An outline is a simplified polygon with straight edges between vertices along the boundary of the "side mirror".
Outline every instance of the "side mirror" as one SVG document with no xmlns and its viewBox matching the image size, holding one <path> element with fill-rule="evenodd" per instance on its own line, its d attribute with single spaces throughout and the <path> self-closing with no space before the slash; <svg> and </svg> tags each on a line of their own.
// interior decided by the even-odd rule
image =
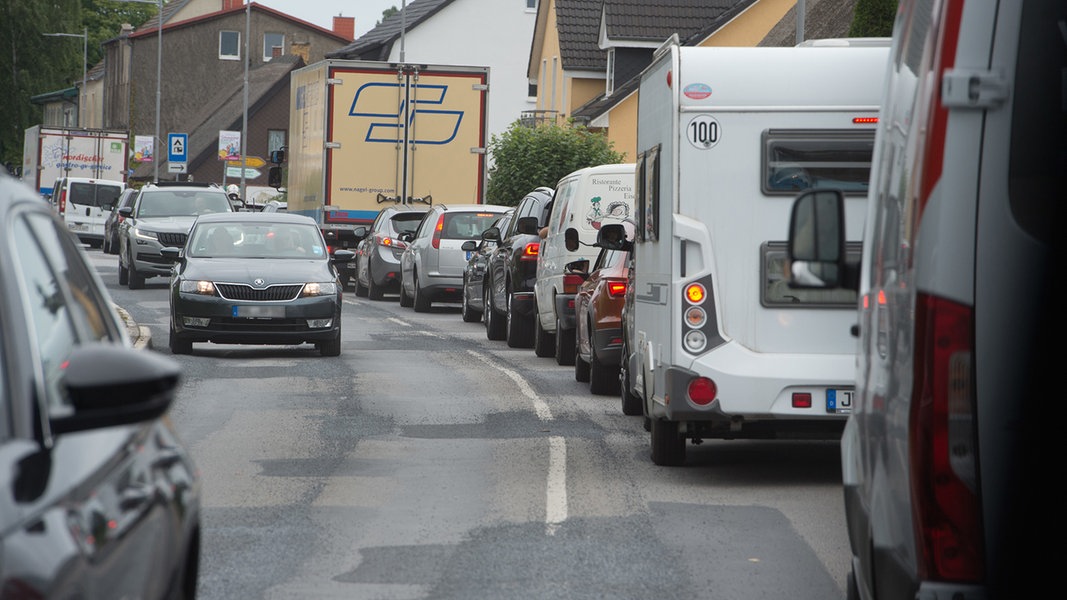
<svg viewBox="0 0 1067 600">
<path fill-rule="evenodd" d="M 414 233 L 410 232 L 402 232 L 397 235 L 397 239 L 406 242 L 411 242 L 414 238 Z"/>
<path fill-rule="evenodd" d="M 338 249 L 333 252 L 330 258 L 332 262 L 349 262 L 355 259 L 356 255 L 354 251 L 346 249 Z"/>
<path fill-rule="evenodd" d="M 850 282 L 846 272 L 850 269 L 845 260 L 844 195 L 838 190 L 810 190 L 798 196 L 794 203 L 789 228 L 788 252 L 789 278 L 790 284 L 796 287 L 824 288 L 848 287 Z"/>
<path fill-rule="evenodd" d="M 461 249 L 465 251 L 476 251 L 478 248 L 478 242 L 471 240 L 467 240 L 461 245 Z"/>
<path fill-rule="evenodd" d="M 174 247 L 164 247 L 160 249 L 160 253 L 163 258 L 173 262 L 179 261 L 182 252 L 182 248 Z"/>
<path fill-rule="evenodd" d="M 630 245 L 626 238 L 626 232 L 623 224 L 607 224 L 600 227 L 597 236 L 597 246 L 610 250 L 628 250 L 627 246 Z"/>
<path fill-rule="evenodd" d="M 126 218 L 130 217 L 133 213 L 133 207 L 129 206 L 124 206 L 124 207 L 119 208 L 118 214 Z"/>
<path fill-rule="evenodd" d="M 516 229 L 519 233 L 529 235 L 536 235 L 539 228 L 537 217 L 531 216 L 519 218 L 516 224 Z"/>
<path fill-rule="evenodd" d="M 565 246 L 567 250 L 572 252 L 578 250 L 580 244 L 578 231 L 574 228 L 569 228 L 564 231 Z"/>
<path fill-rule="evenodd" d="M 366 237 L 367 233 L 367 228 L 364 226 L 358 226 L 353 230 L 353 234 L 358 238 L 362 238 Z"/>
<path fill-rule="evenodd" d="M 277 150 L 271 151 L 270 156 L 270 162 L 274 164 L 280 164 L 285 162 L 286 158 L 284 149 Z"/>
<path fill-rule="evenodd" d="M 282 168 L 277 166 L 273 166 L 268 169 L 268 186 L 278 189 L 282 187 Z M 280 152 L 279 150 L 274 152 Z"/>
<path fill-rule="evenodd" d="M 499 228 L 495 226 L 491 226 L 482 232 L 481 237 L 483 240 L 487 240 L 496 242 L 500 241 L 501 237 Z"/>
<path fill-rule="evenodd" d="M 582 276 L 583 278 L 588 277 L 589 261 L 588 259 L 582 259 L 574 261 L 565 264 L 565 272 L 568 274 L 573 274 Z"/>
</svg>

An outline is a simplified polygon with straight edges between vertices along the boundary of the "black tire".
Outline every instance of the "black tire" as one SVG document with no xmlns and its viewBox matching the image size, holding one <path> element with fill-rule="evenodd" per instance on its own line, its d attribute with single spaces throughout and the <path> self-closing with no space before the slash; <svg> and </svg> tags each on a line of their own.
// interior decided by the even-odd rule
<svg viewBox="0 0 1067 600">
<path fill-rule="evenodd" d="M 429 297 L 421 288 L 417 271 L 416 270 L 413 274 L 414 295 L 412 304 L 415 311 L 418 312 L 428 312 L 431 308 L 431 302 Z"/>
<path fill-rule="evenodd" d="M 503 316 L 498 313 L 492 303 L 491 284 L 484 287 L 483 295 L 484 295 L 486 333 L 488 340 L 500 341 L 506 338 L 505 322 Z"/>
<path fill-rule="evenodd" d="M 508 294 L 509 304 L 506 316 L 506 334 L 507 346 L 515 348 L 528 348 L 533 346 L 533 340 L 532 323 L 527 319 L 516 314 L 513 308 L 514 302 L 514 298 L 513 294 Z"/>
<path fill-rule="evenodd" d="M 846 600 L 861 600 L 861 597 L 858 588 L 855 571 L 854 569 L 850 569 L 847 576 L 846 585 Z"/>
<path fill-rule="evenodd" d="M 330 340 L 318 343 L 317 346 L 321 356 L 328 357 L 335 357 L 340 355 L 341 351 L 341 337 L 339 330 L 335 338 Z"/>
<path fill-rule="evenodd" d="M 541 324 L 539 315 L 535 306 L 534 315 L 534 351 L 536 356 L 550 358 L 554 356 L 555 350 L 554 346 L 555 342 L 554 335 L 544 330 Z"/>
<path fill-rule="evenodd" d="M 619 375 L 620 381 L 620 391 L 622 411 L 624 415 L 631 416 L 635 416 L 643 414 L 643 399 L 632 392 L 628 369 L 628 355 L 624 347 L 622 355 Z"/>
<path fill-rule="evenodd" d="M 368 288 L 361 283 L 357 274 L 354 280 L 354 285 L 355 289 L 354 292 L 357 297 L 364 297 L 368 296 Z"/>
<path fill-rule="evenodd" d="M 462 320 L 465 322 L 479 322 L 482 318 L 482 312 L 472 308 L 469 301 L 467 288 L 465 286 L 463 294 L 463 299 L 461 313 Z"/>
<path fill-rule="evenodd" d="M 401 279 L 400 286 L 399 299 L 399 303 L 401 307 L 411 307 L 413 304 L 413 299 L 406 294 L 403 284 L 402 277 Z"/>
<path fill-rule="evenodd" d="M 169 347 L 173 355 L 187 355 L 192 353 L 192 342 L 182 338 L 175 332 L 172 326 L 169 333 Z"/>
<path fill-rule="evenodd" d="M 145 277 L 141 275 L 137 272 L 132 259 L 129 259 L 128 278 L 128 289 L 135 290 L 143 289 L 145 286 Z"/>
<path fill-rule="evenodd" d="M 606 365 L 601 362 L 596 352 L 595 346 L 590 340 L 590 369 L 589 376 L 590 390 L 593 394 L 602 395 L 614 395 L 619 393 L 620 386 L 619 381 L 619 366 L 614 366 Z"/>
<path fill-rule="evenodd" d="M 118 275 L 119 285 L 128 285 L 129 277 L 129 273 L 128 268 L 123 265 L 121 259 L 119 260 Z"/>
<path fill-rule="evenodd" d="M 564 366 L 574 365 L 575 361 L 575 329 L 566 330 L 562 329 L 558 317 L 556 321 L 555 344 L 555 356 L 557 364 Z"/>
<path fill-rule="evenodd" d="M 654 464 L 661 466 L 679 466 L 684 463 L 686 451 L 686 439 L 680 435 L 678 422 L 659 419 L 651 420 L 651 458 Z"/>
<path fill-rule="evenodd" d="M 575 380 L 582 383 L 586 383 L 590 382 L 590 364 L 584 360 L 578 352 L 575 352 L 574 368 Z"/>
<path fill-rule="evenodd" d="M 369 265 L 368 266 L 367 277 L 368 281 L 367 288 L 367 297 L 371 300 L 376 300 L 374 301 L 382 300 L 384 296 L 384 288 L 375 283 L 374 277 Z"/>
</svg>

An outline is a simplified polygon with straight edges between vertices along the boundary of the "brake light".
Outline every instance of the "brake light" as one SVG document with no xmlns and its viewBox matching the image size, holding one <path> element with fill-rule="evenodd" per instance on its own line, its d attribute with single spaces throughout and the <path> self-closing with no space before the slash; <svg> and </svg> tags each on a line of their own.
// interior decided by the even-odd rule
<svg viewBox="0 0 1067 600">
<path fill-rule="evenodd" d="M 711 403 L 715 398 L 717 394 L 717 387 L 713 381 L 705 377 L 699 377 L 690 381 L 687 391 L 689 399 L 695 404 L 701 406 L 705 406 Z"/>
<path fill-rule="evenodd" d="M 915 312 L 916 342 L 912 407 L 909 414 L 910 426 L 911 495 L 915 519 L 916 542 L 920 553 L 919 570 L 923 579 L 979 583 L 984 577 L 984 532 L 981 521 L 981 508 L 977 490 L 977 452 L 973 378 L 973 308 L 944 299 L 918 293 Z"/>
<path fill-rule="evenodd" d="M 378 235 L 379 244 L 385 246 L 393 246 L 393 239 L 387 236 L 382 235 Z"/>
<path fill-rule="evenodd" d="M 537 260 L 539 253 L 539 245 L 541 244 L 535 242 L 526 244 L 520 257 L 520 260 Z"/>
<path fill-rule="evenodd" d="M 65 207 L 67 191 L 66 189 L 63 189 L 60 194 L 58 205 L 58 211 L 61 215 L 65 213 Z"/>
<path fill-rule="evenodd" d="M 580 275 L 572 274 L 565 274 L 562 281 L 564 293 L 569 294 L 577 293 L 578 288 L 584 281 Z"/>
<path fill-rule="evenodd" d="M 878 124 L 878 117 L 856 117 L 852 119 L 853 124 Z"/>
<path fill-rule="evenodd" d="M 434 231 L 431 242 L 433 248 L 437 249 L 440 247 L 440 243 L 443 227 L 444 216 L 442 213 L 439 217 L 436 225 Z"/>
<path fill-rule="evenodd" d="M 616 298 L 624 295 L 626 290 L 626 281 L 609 281 L 606 286 L 609 297 Z"/>
</svg>

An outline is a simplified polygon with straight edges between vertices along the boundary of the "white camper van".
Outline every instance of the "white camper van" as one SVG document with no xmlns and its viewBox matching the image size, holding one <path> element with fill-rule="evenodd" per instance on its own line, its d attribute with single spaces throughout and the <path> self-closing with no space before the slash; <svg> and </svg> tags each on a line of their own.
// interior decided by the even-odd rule
<svg viewBox="0 0 1067 600">
<path fill-rule="evenodd" d="M 651 436 L 652 462 L 664 466 L 684 463 L 687 440 L 796 437 L 834 439 L 839 437 L 852 404 L 856 342 L 848 330 L 855 321 L 856 293 L 845 290 L 792 290 L 785 279 L 786 237 L 793 197 L 803 189 L 825 187 L 845 190 L 850 208 L 847 228 L 850 250 L 858 255 L 876 120 L 888 53 L 888 39 L 879 44 L 865 43 L 781 48 L 725 47 L 703 48 L 663 44 L 642 76 L 639 93 L 635 212 L 637 221 L 631 302 L 627 309 L 622 392 L 639 397 Z"/>
</svg>

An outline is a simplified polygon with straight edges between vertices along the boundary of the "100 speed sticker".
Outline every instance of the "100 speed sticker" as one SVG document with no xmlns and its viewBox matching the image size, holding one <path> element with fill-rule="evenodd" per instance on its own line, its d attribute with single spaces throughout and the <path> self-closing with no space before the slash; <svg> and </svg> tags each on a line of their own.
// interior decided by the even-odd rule
<svg viewBox="0 0 1067 600">
<path fill-rule="evenodd" d="M 697 115 L 688 123 L 684 134 L 690 143 L 695 147 L 699 149 L 709 149 L 716 145 L 722 136 L 721 127 L 718 121 L 713 117 L 706 115 Z"/>
</svg>

